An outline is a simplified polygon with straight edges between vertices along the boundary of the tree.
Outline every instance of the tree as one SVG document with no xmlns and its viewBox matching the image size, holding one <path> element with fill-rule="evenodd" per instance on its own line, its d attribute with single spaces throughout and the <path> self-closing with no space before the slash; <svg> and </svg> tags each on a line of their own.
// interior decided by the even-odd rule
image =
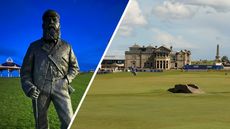
<svg viewBox="0 0 230 129">
<path fill-rule="evenodd" d="M 227 56 L 223 56 L 221 59 L 221 61 L 225 63 L 229 63 L 229 60 Z"/>
</svg>

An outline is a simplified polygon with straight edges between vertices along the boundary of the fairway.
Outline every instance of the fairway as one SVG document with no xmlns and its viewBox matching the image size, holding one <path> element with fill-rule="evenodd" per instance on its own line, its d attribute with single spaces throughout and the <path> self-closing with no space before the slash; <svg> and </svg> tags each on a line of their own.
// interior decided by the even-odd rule
<svg viewBox="0 0 230 129">
<path fill-rule="evenodd" d="M 224 72 L 192 72 L 170 71 L 160 73 L 140 73 L 136 76 L 132 76 L 131 73 L 120 73 L 97 75 L 93 83 L 73 124 L 72 129 L 79 129 L 229 129 L 230 125 L 230 72 L 227 76 Z M 167 91 L 167 89 L 179 83 L 193 83 L 199 86 L 206 94 L 174 94 Z"/>
<path fill-rule="evenodd" d="M 20 78 L 0 78 L 0 97 L 1 95 L 0 102 L 1 107 L 0 110 L 0 129 L 33 129 L 35 128 L 34 121 L 34 116 L 33 118 L 31 99 L 25 96 L 21 88 L 20 82 Z M 82 73 L 74 79 L 71 85 L 75 88 L 76 91 L 71 95 L 73 110 L 75 111 L 80 100 L 91 78 L 92 74 L 93 73 Z M 49 119 L 50 129 L 56 129 L 60 128 L 60 124 L 55 110 L 53 104 L 51 104 L 49 110 Z"/>
</svg>

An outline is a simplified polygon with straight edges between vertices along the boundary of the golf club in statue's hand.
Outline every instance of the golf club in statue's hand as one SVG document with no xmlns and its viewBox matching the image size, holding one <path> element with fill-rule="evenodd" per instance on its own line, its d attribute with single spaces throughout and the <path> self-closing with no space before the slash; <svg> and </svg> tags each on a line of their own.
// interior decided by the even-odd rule
<svg viewBox="0 0 230 129">
<path fill-rule="evenodd" d="M 40 93 L 39 89 L 38 89 L 35 87 L 33 87 L 29 92 L 29 97 L 33 99 L 37 99 L 38 98 Z"/>
</svg>

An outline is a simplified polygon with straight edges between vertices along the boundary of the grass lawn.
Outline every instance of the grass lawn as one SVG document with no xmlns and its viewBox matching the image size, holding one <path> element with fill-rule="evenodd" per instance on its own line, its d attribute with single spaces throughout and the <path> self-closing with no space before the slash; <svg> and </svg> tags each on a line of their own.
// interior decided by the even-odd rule
<svg viewBox="0 0 230 129">
<path fill-rule="evenodd" d="M 33 118 L 31 99 L 25 96 L 21 88 L 20 82 L 20 78 L 0 78 L 0 107 L 1 105 L 0 112 L 0 129 L 32 129 L 35 127 L 34 122 L 34 116 Z M 93 73 L 83 73 L 78 76 L 71 84 L 76 90 L 71 96 L 74 112 L 91 78 L 92 74 Z M 52 103 L 49 109 L 49 117 L 50 129 L 56 129 L 60 128 L 60 124 L 55 110 L 53 105 Z"/>
<path fill-rule="evenodd" d="M 120 73 L 97 75 L 73 124 L 72 129 L 230 129 L 230 72 L 226 76 L 224 72 L 192 72 L 170 71 L 160 73 L 140 73 L 136 76 L 132 76 L 131 73 Z M 193 83 L 198 85 L 206 94 L 174 94 L 167 91 L 167 89 L 172 87 L 178 83 Z"/>
</svg>

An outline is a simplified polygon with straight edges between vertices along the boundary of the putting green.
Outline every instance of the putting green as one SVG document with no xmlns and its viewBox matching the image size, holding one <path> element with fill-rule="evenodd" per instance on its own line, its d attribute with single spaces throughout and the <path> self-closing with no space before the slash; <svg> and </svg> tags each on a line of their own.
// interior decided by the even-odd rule
<svg viewBox="0 0 230 129">
<path fill-rule="evenodd" d="M 86 97 L 82 106 L 72 126 L 73 129 L 77 128 L 78 129 L 229 129 L 230 123 L 230 72 L 227 76 L 224 72 L 192 72 L 170 71 L 160 73 L 140 73 L 136 76 L 134 76 L 130 73 L 120 73 L 97 75 L 93 83 L 89 92 Z M 206 94 L 174 94 L 167 91 L 168 88 L 172 87 L 178 83 L 193 83 L 198 85 Z"/>
</svg>

